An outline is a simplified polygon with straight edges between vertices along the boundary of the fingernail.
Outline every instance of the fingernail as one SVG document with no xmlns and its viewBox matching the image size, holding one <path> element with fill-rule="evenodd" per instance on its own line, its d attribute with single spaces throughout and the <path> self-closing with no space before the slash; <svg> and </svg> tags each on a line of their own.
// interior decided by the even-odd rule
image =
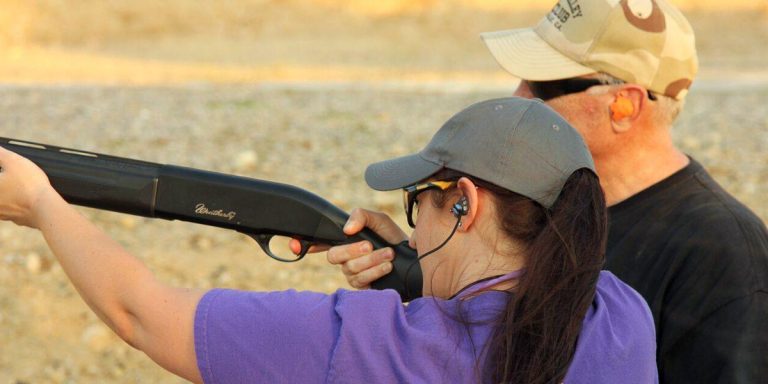
<svg viewBox="0 0 768 384">
<path fill-rule="evenodd" d="M 390 262 L 382 264 L 382 268 L 381 266 L 383 272 L 388 273 L 392 270 L 392 263 L 388 263 Z"/>
<path fill-rule="evenodd" d="M 360 247 L 360 251 L 365 253 L 369 253 L 372 251 L 371 246 L 372 245 L 368 242 L 363 242 Z"/>
<path fill-rule="evenodd" d="M 386 249 L 383 256 L 384 256 L 385 260 L 390 260 L 394 259 L 394 251 L 391 249 Z"/>
<path fill-rule="evenodd" d="M 350 220 L 351 221 L 347 221 L 344 225 L 343 230 L 346 231 L 350 229 L 352 225 L 352 221 Z"/>
</svg>

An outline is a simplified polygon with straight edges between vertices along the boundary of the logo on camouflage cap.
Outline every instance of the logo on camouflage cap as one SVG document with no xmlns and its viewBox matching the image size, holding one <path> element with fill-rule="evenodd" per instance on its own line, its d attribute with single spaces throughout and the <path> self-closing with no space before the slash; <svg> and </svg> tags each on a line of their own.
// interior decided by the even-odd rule
<svg viewBox="0 0 768 384">
<path fill-rule="evenodd" d="M 586 75 L 597 72 L 604 72 L 624 81 L 641 85 L 654 92 L 678 99 L 684 98 L 695 76 L 698 67 L 694 34 L 688 22 L 678 10 L 664 0 L 560 0 L 546 16 L 533 28 L 483 33 L 482 37 L 493 55 L 506 70 L 523 79 L 545 81 Z"/>
</svg>

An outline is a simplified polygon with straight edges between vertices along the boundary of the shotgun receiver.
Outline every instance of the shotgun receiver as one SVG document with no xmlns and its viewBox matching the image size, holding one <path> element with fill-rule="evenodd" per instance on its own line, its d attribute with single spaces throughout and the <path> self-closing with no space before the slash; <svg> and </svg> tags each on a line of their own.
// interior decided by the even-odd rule
<svg viewBox="0 0 768 384">
<path fill-rule="evenodd" d="M 416 253 L 407 243 L 390 244 L 367 228 L 354 236 L 346 236 L 341 229 L 349 217 L 344 211 L 318 196 L 295 186 L 172 165 L 165 165 L 0 137 L 0 146 L 26 157 L 41 167 L 58 193 L 69 203 L 105 210 L 153 218 L 185 221 L 235 230 L 253 238 L 269 256 L 281 261 L 297 261 L 305 255 L 313 243 L 335 245 L 365 240 L 370 241 L 374 248 L 392 247 L 395 252 L 392 272 L 371 284 L 374 289 L 394 288 L 405 302 L 421 296 L 422 277 Z M 299 239 L 302 250 L 292 260 L 277 256 L 269 246 L 274 236 L 285 236 Z"/>
</svg>

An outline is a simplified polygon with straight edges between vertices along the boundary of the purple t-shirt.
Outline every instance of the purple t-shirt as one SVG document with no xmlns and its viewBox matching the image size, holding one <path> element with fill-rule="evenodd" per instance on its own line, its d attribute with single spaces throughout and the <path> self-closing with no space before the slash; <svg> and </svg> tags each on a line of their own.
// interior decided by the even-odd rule
<svg viewBox="0 0 768 384">
<path fill-rule="evenodd" d="M 473 383 L 479 381 L 482 365 L 478 359 L 492 330 L 487 320 L 493 320 L 504 307 L 508 297 L 506 293 L 495 291 L 484 292 L 468 300 L 421 298 L 403 306 L 395 290 L 338 291 L 334 294 L 288 291 L 263 293 L 216 289 L 205 294 L 198 306 L 195 319 L 195 344 L 198 366 L 205 383 L 416 383 Z M 609 272 L 602 271 L 598 282 L 596 295 L 586 315 L 573 359 L 564 383 L 657 383 L 655 332 L 650 311 L 641 296 Z"/>
</svg>

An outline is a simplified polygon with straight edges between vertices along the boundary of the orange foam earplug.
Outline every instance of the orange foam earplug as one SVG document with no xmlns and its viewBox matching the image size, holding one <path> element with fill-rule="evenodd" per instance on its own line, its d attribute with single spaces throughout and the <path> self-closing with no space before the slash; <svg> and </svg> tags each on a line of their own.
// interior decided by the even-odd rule
<svg viewBox="0 0 768 384">
<path fill-rule="evenodd" d="M 612 120 L 620 120 L 624 118 L 632 115 L 634 111 L 634 107 L 631 101 L 627 98 L 622 96 L 618 96 L 614 103 L 610 105 L 610 109 L 612 116 Z"/>
</svg>

